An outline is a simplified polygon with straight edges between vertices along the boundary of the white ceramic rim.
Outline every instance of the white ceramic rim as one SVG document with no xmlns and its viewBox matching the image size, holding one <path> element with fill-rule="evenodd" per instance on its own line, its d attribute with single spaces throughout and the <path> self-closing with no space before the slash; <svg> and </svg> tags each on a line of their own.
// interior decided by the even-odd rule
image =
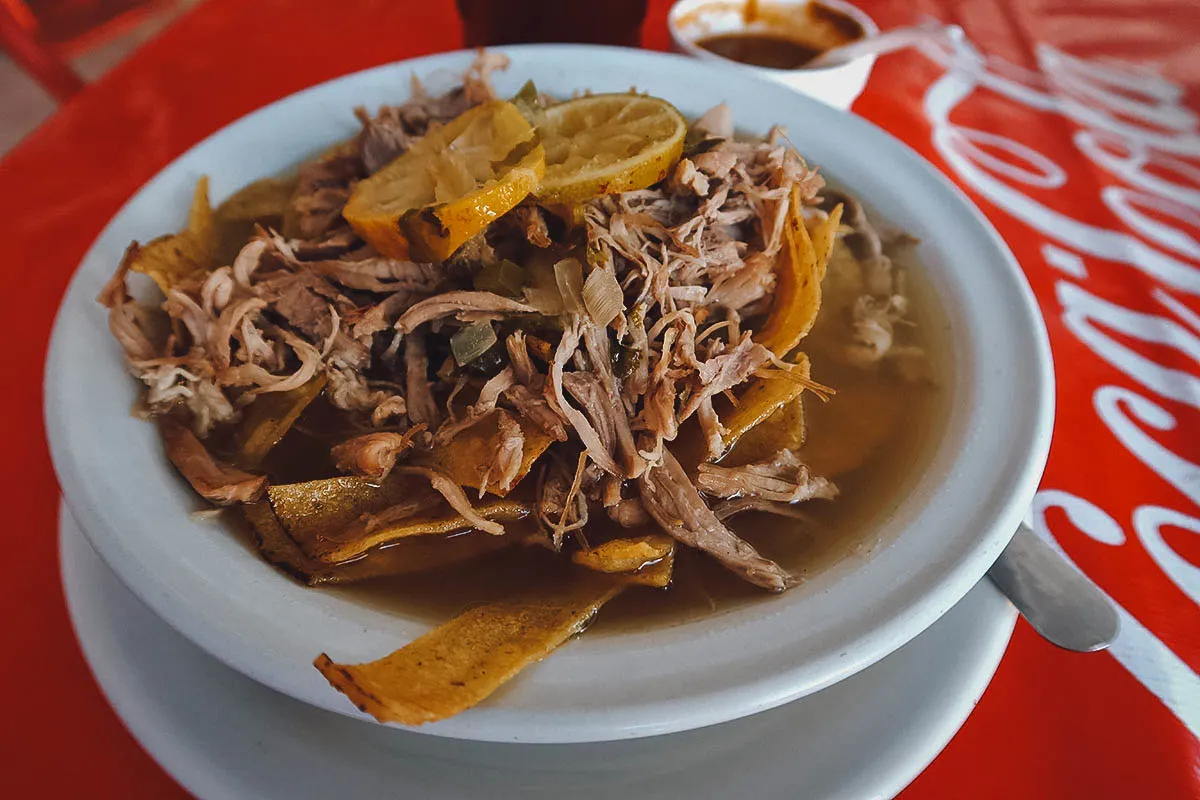
<svg viewBox="0 0 1200 800">
<path fill-rule="evenodd" d="M 695 39 L 684 34 L 677 23 L 682 14 L 694 12 L 707 5 L 725 6 L 739 4 L 732 0 L 677 0 L 668 13 L 667 22 L 669 34 L 676 48 L 695 58 L 762 72 L 776 77 L 789 76 L 827 76 L 832 72 L 845 69 L 850 66 L 865 61 L 874 61 L 874 54 L 863 55 L 850 60 L 815 68 L 783 69 L 744 64 L 721 56 L 695 44 Z M 844 0 L 819 0 L 823 5 L 846 14 L 851 17 L 863 27 L 866 39 L 879 34 L 879 27 L 865 11 Z M 804 5 L 813 0 L 801 0 L 801 2 L 788 2 L 788 5 Z"/>
<path fill-rule="evenodd" d="M 689 114 L 726 99 L 740 124 L 759 131 L 782 121 L 806 155 L 881 210 L 889 220 L 924 239 L 922 255 L 949 316 L 959 380 L 943 443 L 925 474 L 881 530 L 886 544 L 861 563 L 843 562 L 769 603 L 696 622 L 617 636 L 584 636 L 523 675 L 494 700 L 458 717 L 419 729 L 437 735 L 492 741 L 575 742 L 644 736 L 704 726 L 763 710 L 818 690 L 881 659 L 933 623 L 978 581 L 1007 544 L 1036 489 L 1047 456 L 1053 417 L 1053 384 L 1048 340 L 1030 288 L 1001 238 L 959 190 L 906 146 L 869 124 L 742 72 L 675 56 L 615 48 L 549 45 L 505 48 L 514 65 L 498 82 L 501 92 L 514 91 L 530 75 L 551 93 L 586 86 L 602 92 L 638 87 L 667 96 Z M 374 659 L 428 629 L 426 624 L 365 608 L 338 596 L 299 587 L 250 554 L 234 538 L 187 517 L 191 495 L 166 464 L 154 428 L 127 415 L 135 393 L 94 299 L 130 238 L 146 239 L 181 221 L 196 177 L 209 172 L 216 200 L 247 180 L 273 173 L 355 130 L 350 107 L 404 98 L 408 75 L 462 70 L 473 54 L 460 51 L 379 67 L 305 90 L 253 113 L 196 145 L 142 188 L 109 223 L 74 276 L 55 323 L 46 374 L 46 421 L 53 460 L 67 501 L 101 557 L 139 598 L 182 633 L 231 667 L 284 693 L 339 713 L 360 715 L 308 665 L 321 649 L 346 662 Z M 248 162 L 235 176 L 218 170 L 239 158 Z"/>
</svg>

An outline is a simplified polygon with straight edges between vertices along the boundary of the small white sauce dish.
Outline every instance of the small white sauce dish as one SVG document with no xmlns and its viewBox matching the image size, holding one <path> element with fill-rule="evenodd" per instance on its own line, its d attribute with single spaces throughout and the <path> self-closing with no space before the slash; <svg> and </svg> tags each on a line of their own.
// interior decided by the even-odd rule
<svg viewBox="0 0 1200 800">
<path fill-rule="evenodd" d="M 847 110 L 864 89 L 875 62 L 875 55 L 862 56 L 846 63 L 820 68 L 778 69 L 749 65 L 720 56 L 698 45 L 697 41 L 710 36 L 742 32 L 764 34 L 775 30 L 771 14 L 764 13 L 748 24 L 745 18 L 746 0 L 678 0 L 668 14 L 668 26 L 674 49 L 678 52 L 700 59 L 747 71 L 781 84 L 835 108 Z M 872 19 L 855 6 L 840 0 L 820 0 L 820 4 L 831 10 L 842 13 L 859 23 L 866 38 L 878 35 L 879 29 Z M 768 0 L 760 6 L 766 12 L 799 14 L 811 0 Z"/>
</svg>

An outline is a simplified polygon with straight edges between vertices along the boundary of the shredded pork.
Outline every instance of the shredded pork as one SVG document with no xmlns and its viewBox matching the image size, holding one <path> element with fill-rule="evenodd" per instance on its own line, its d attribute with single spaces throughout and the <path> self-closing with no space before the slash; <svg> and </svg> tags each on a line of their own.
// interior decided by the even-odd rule
<svg viewBox="0 0 1200 800">
<path fill-rule="evenodd" d="M 558 550 L 570 533 L 583 543 L 591 510 L 601 509 L 622 528 L 657 524 L 682 543 L 708 553 L 746 580 L 777 592 L 794 579 L 727 528 L 721 520 L 748 508 L 792 514 L 794 504 L 836 495 L 834 484 L 811 474 L 790 450 L 740 468 L 704 463 L 690 476 L 677 459 L 681 436 L 698 436 L 706 460 L 722 457 L 728 433 L 721 420 L 748 382 L 788 366 L 753 338 L 771 307 L 786 218 L 796 197 L 809 215 L 828 212 L 831 197 L 845 203 L 849 245 L 863 265 L 847 296 L 840 359 L 868 366 L 896 353 L 896 327 L 906 323 L 904 287 L 860 205 L 831 193 L 777 131 L 758 141 L 735 140 L 729 108 L 716 107 L 696 122 L 687 151 L 662 181 L 646 189 L 596 197 L 576 209 L 573 226 L 529 198 L 463 245 L 444 264 L 386 258 L 357 236 L 340 215 L 358 182 L 387 167 L 430 131 L 494 96 L 489 75 L 508 59 L 484 53 L 454 90 L 434 95 L 416 80 L 408 103 L 356 112 L 362 126 L 358 138 L 300 166 L 282 231 L 258 229 L 233 260 L 177 279 L 157 308 L 134 302 L 125 285 L 139 250 L 135 243 L 100 297 L 130 370 L 144 384 L 146 412 L 164 418 L 169 455 L 200 494 L 219 504 L 250 500 L 260 493 L 266 480 L 213 460 L 202 440 L 237 422 L 256 399 L 323 381 L 323 402 L 345 417 L 349 436 L 330 445 L 337 469 L 380 482 L 395 473 L 421 476 L 433 487 L 419 504 L 403 503 L 360 524 L 369 526 L 410 515 L 437 497 L 480 530 L 501 534 L 503 526 L 480 515 L 458 483 L 420 458 L 485 418 L 495 418 L 496 437 L 480 458 L 480 493 L 518 491 L 525 480 L 547 545 Z M 542 432 L 554 442 L 533 468 L 524 463 L 530 430 Z M 495 343 L 462 358 L 460 333 L 489 333 Z"/>
<path fill-rule="evenodd" d="M 725 467 L 715 464 L 700 464 L 695 485 L 704 493 L 726 499 L 745 496 L 770 501 L 792 504 L 814 499 L 833 499 L 838 494 L 835 485 L 824 478 L 813 475 L 791 450 L 779 450 L 772 458 L 738 467 Z"/>
<path fill-rule="evenodd" d="M 331 453 L 337 468 L 345 472 L 361 475 L 375 481 L 381 481 L 388 476 L 400 455 L 413 446 L 416 436 L 424 430 L 425 426 L 420 424 L 411 428 L 403 434 L 391 432 L 375 432 L 362 435 L 346 441 L 334 447 Z"/>
<path fill-rule="evenodd" d="M 196 492 L 206 499 L 218 505 L 252 502 L 261 497 L 266 487 L 266 476 L 253 475 L 217 460 L 210 455 L 202 442 L 186 427 L 172 420 L 166 419 L 160 425 L 167 456 Z"/>
<path fill-rule="evenodd" d="M 639 480 L 639 490 L 643 506 L 665 531 L 682 543 L 706 552 L 732 571 L 754 584 L 775 592 L 783 591 L 795 583 L 795 579 L 776 563 L 760 555 L 754 547 L 740 538 L 720 521 L 701 497 L 678 461 L 667 451 L 660 466 L 650 471 Z"/>
</svg>

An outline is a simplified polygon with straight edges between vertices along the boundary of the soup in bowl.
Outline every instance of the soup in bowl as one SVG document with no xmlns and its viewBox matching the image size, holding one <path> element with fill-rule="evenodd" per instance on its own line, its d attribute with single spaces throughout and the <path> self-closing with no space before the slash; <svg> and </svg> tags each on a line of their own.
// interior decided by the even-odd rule
<svg viewBox="0 0 1200 800">
<path fill-rule="evenodd" d="M 123 209 L 90 252 L 63 303 L 47 368 L 47 428 L 65 496 L 99 552 L 141 599 L 202 647 L 253 678 L 321 707 L 466 739 L 584 741 L 664 733 L 733 718 L 812 692 L 881 658 L 930 625 L 979 579 L 1007 542 L 1036 486 L 1049 438 L 1051 381 L 1044 332 L 1025 282 L 999 239 L 963 197 L 915 155 L 874 127 L 752 78 L 673 57 L 589 47 L 522 47 L 484 57 L 453 53 L 361 73 L 289 97 L 221 131 L 166 169 Z M 426 79 L 410 98 L 402 87 L 413 73 Z"/>
</svg>

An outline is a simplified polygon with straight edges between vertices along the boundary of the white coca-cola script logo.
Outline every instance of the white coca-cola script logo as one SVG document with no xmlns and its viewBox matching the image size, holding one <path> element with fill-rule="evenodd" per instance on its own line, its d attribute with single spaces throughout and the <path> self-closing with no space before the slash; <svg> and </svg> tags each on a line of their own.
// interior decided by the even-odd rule
<svg viewBox="0 0 1200 800">
<path fill-rule="evenodd" d="M 1192 515 L 1200 505 L 1200 467 L 1157 441 L 1154 433 L 1175 429 L 1177 421 L 1154 397 L 1200 410 L 1200 317 L 1177 299 L 1178 293 L 1200 296 L 1200 244 L 1193 234 L 1200 229 L 1200 168 L 1188 160 L 1200 156 L 1197 115 L 1181 105 L 1183 91 L 1145 66 L 1081 61 L 1043 44 L 1037 51 L 1039 73 L 982 55 L 968 40 L 925 47 L 924 52 L 947 70 L 925 93 L 924 109 L 932 126 L 933 145 L 958 178 L 988 200 L 1047 238 L 1040 255 L 1061 275 L 1054 284 L 1064 326 L 1096 355 L 1124 374 L 1135 387 L 1100 385 L 1093 393 L 1094 411 L 1120 445 L 1182 494 L 1186 511 L 1149 504 L 1137 506 L 1127 524 L 1163 574 L 1194 602 L 1200 605 L 1200 570 L 1173 550 L 1160 533 L 1166 526 L 1200 534 L 1200 519 Z M 1029 143 L 951 122 L 953 110 L 983 89 L 1009 101 L 1071 120 L 1074 145 L 1096 169 L 1086 176 L 1083 192 L 1100 180 L 1099 198 L 1126 231 L 1097 227 L 1035 200 L 1030 193 L 1067 186 L 1068 172 Z M 1110 654 L 1160 699 L 1194 735 L 1200 737 L 1200 676 L 1130 613 L 1120 607 L 1123 629 Z M 1094 501 L 1049 487 L 1038 493 L 1032 512 L 1033 526 L 1062 553 L 1047 522 L 1047 510 L 1059 508 L 1073 527 L 1096 542 L 1114 546 L 1126 543 L 1126 528 Z M 1148 314 L 1125 306 L 1131 298 L 1103 298 L 1087 288 L 1090 257 L 1140 270 L 1151 280 L 1142 282 L 1157 311 Z M 1163 364 L 1147 353 L 1163 352 L 1172 349 L 1194 366 L 1190 371 Z M 1155 346 L 1143 353 L 1125 343 L 1131 341 Z"/>
</svg>

